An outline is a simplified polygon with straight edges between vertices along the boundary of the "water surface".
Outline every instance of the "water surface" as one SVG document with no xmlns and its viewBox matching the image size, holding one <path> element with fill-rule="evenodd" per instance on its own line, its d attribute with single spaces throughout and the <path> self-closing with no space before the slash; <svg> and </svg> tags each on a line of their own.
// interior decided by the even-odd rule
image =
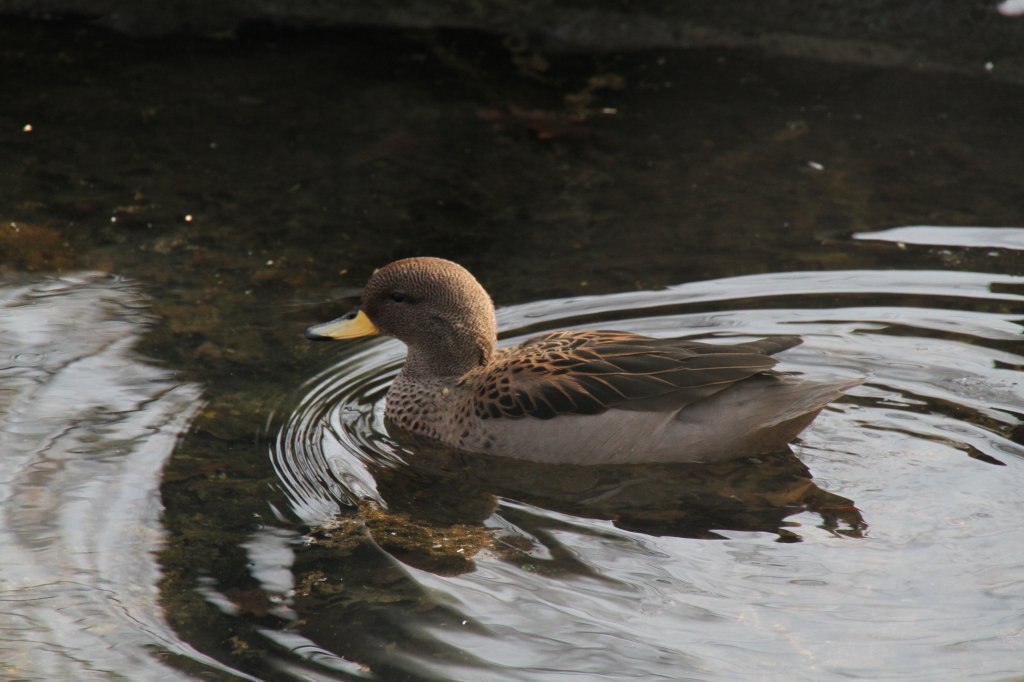
<svg viewBox="0 0 1024 682">
<path fill-rule="evenodd" d="M 0 665 L 12 679 L 380 679 L 384 680 L 735 679 L 1012 679 L 1020 674 L 1024 575 L 1021 345 L 1024 302 L 1021 88 L 1009 83 L 917 70 L 854 67 L 723 51 L 539 55 L 526 42 L 446 32 L 249 33 L 238 39 L 132 41 L 82 27 L 0 24 L 7 91 L 0 113 L 0 444 L 0 599 Z M 303 327 L 344 311 L 375 266 L 418 253 L 453 258 L 477 274 L 496 299 L 503 345 L 551 328 L 609 328 L 722 342 L 797 333 L 805 343 L 781 355 L 780 369 L 813 377 L 863 377 L 865 382 L 824 412 L 787 453 L 713 466 L 547 467 L 448 452 L 387 433 L 382 398 L 403 357 L 400 344 L 385 339 L 325 347 L 304 341 Z"/>
<path fill-rule="evenodd" d="M 313 641 L 331 640 L 334 653 L 366 662 L 389 641 L 404 656 L 383 655 L 373 668 L 452 679 L 565 679 L 580 673 L 642 679 L 734 679 L 754 671 L 767 678 L 811 679 L 825 677 L 936 679 L 955 669 L 963 679 L 1015 674 L 1019 650 L 1022 535 L 1013 512 L 1021 503 L 1021 354 L 1019 320 L 1012 314 L 984 311 L 986 305 L 1021 302 L 1021 294 L 994 294 L 994 289 L 1020 290 L 1021 278 L 980 273 L 840 271 L 828 273 L 785 273 L 682 285 L 665 291 L 550 301 L 503 309 L 499 315 L 505 340 L 516 341 L 523 329 L 616 328 L 660 336 L 684 330 L 698 338 L 742 339 L 769 334 L 800 334 L 806 344 L 782 354 L 782 369 L 810 376 L 866 376 L 867 382 L 828 408 L 788 454 L 720 466 L 549 467 L 446 454 L 388 439 L 382 419 L 382 393 L 403 352 L 397 342 L 368 343 L 312 382 L 269 448 L 295 515 L 326 528 L 295 539 L 299 590 L 293 591 L 300 629 Z M 334 624 L 354 617 L 332 593 L 353 583 L 344 567 L 368 546 L 401 577 L 403 601 L 353 606 L 369 629 L 337 640 L 329 635 Z M 835 305 L 835 299 L 857 301 L 869 293 L 884 300 L 915 296 L 933 305 Z M 809 306 L 826 297 L 834 303 L 824 310 Z M 975 297 L 985 302 L 972 311 L 961 309 Z M 787 307 L 798 295 L 809 307 Z M 712 302 L 714 312 L 688 312 Z"/>
</svg>

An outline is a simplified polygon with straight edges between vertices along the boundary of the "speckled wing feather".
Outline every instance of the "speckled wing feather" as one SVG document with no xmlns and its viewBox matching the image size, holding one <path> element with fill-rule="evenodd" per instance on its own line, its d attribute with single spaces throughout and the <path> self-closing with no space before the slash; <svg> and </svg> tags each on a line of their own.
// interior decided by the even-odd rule
<svg viewBox="0 0 1024 682">
<path fill-rule="evenodd" d="M 770 369 L 777 362 L 768 355 L 801 343 L 799 337 L 778 337 L 737 345 L 708 344 L 680 339 L 657 339 L 628 333 L 627 332 L 554 332 L 530 338 L 514 349 L 499 351 L 474 399 L 474 412 L 480 418 L 515 418 L 527 416 L 547 419 L 563 414 L 597 414 L 611 408 L 651 411 L 679 409 L 723 390 L 747 378 Z"/>
</svg>

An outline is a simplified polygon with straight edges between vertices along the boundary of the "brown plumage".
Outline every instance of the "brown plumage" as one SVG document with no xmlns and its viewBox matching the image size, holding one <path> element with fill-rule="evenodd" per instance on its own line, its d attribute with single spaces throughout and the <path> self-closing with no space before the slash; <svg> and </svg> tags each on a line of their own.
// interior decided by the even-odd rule
<svg viewBox="0 0 1024 682">
<path fill-rule="evenodd" d="M 591 463 L 686 462 L 721 460 L 783 449 L 830 402 L 860 381 L 821 383 L 805 381 L 771 371 L 776 361 L 771 355 L 801 343 L 799 337 L 785 336 L 732 345 L 708 344 L 676 338 L 659 339 L 617 331 L 563 331 L 537 335 L 512 348 L 497 349 L 494 310 L 489 296 L 470 273 L 457 264 L 436 257 L 398 260 L 375 273 L 364 290 L 361 309 L 307 331 L 308 338 L 350 338 L 377 333 L 393 335 L 408 347 L 407 363 L 388 391 L 386 416 L 401 428 L 460 449 L 545 462 Z"/>
</svg>

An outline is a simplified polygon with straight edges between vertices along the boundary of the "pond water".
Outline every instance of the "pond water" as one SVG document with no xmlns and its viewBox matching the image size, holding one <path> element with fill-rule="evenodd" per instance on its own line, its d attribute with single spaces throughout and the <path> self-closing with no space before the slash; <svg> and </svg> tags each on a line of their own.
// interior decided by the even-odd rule
<svg viewBox="0 0 1024 682">
<path fill-rule="evenodd" d="M 235 40 L 132 41 L 77 27 L 13 23 L 0 28 L 12 97 L 0 108 L 0 452 L 0 677 L 16 680 L 186 679 L 577 680 L 1021 679 L 1024 640 L 1024 234 L 1024 127 L 1018 126 L 1024 93 L 1018 84 L 934 72 L 819 64 L 730 51 L 541 55 L 520 42 L 460 33 L 251 34 Z M 387 338 L 324 347 L 301 339 L 302 328 L 346 309 L 373 268 L 416 253 L 449 257 L 471 268 L 496 298 L 502 345 L 544 330 L 600 328 L 721 341 L 797 333 L 805 343 L 781 354 L 780 369 L 814 378 L 863 378 L 865 382 L 826 409 L 788 452 L 716 465 L 558 467 L 461 454 L 387 433 L 382 396 L 402 363 L 403 346 Z"/>
</svg>

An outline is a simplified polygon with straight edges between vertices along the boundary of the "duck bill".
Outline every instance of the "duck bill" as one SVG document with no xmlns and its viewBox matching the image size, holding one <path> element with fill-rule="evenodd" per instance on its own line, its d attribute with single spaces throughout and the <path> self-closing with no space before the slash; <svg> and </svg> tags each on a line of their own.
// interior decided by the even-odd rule
<svg viewBox="0 0 1024 682">
<path fill-rule="evenodd" d="M 345 315 L 337 319 L 310 327 L 305 332 L 306 338 L 313 340 L 337 340 L 352 339 L 369 336 L 378 335 L 381 331 L 358 306 Z"/>
</svg>

